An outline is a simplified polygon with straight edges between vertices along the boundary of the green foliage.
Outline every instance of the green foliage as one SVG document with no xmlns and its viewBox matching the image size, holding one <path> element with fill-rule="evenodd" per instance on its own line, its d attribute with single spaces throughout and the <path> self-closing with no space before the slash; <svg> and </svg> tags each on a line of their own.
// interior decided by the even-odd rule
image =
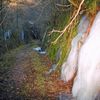
<svg viewBox="0 0 100 100">
<path fill-rule="evenodd" d="M 1 36 L 0 39 L 0 57 L 2 54 L 3 53 L 6 51 L 5 48 L 4 42 Z"/>
<path fill-rule="evenodd" d="M 87 10 L 86 14 L 87 13 L 92 14 L 92 15 L 96 13 L 96 5 L 98 0 L 85 0 L 85 6 Z"/>
<path fill-rule="evenodd" d="M 58 65 L 62 65 L 62 64 L 68 56 L 69 52 L 71 48 L 71 42 L 73 38 L 74 38 L 77 33 L 77 23 L 75 21 L 69 33 L 67 32 L 66 31 L 67 35 L 65 33 L 64 36 L 63 35 L 62 39 L 63 40 L 61 46 L 62 50 L 62 54 L 60 59 L 58 63 Z M 64 38 L 65 38 L 65 39 L 64 40 Z"/>
<path fill-rule="evenodd" d="M 52 61 L 55 61 L 57 51 L 58 51 L 59 46 L 57 45 L 51 45 L 48 50 L 49 56 Z"/>
<path fill-rule="evenodd" d="M 68 29 L 60 39 L 57 43 L 58 44 L 52 45 L 50 45 L 49 50 L 49 55 L 53 61 L 55 59 L 55 55 L 56 55 L 58 49 L 61 48 L 62 52 L 60 59 L 58 62 L 58 65 L 62 65 L 62 64 L 67 57 L 71 48 L 71 42 L 73 38 L 74 38 L 77 33 L 77 26 L 80 20 L 80 17 L 83 16 L 79 14 L 79 15 L 75 21 L 73 22 L 72 27 L 71 25 Z M 63 12 L 59 12 L 59 15 L 57 11 L 57 14 L 59 16 L 57 16 L 55 20 L 56 20 L 56 25 L 55 23 L 54 29 L 56 29 L 60 30 L 64 29 L 65 26 L 68 25 L 68 24 L 70 21 L 73 14 L 76 9 L 77 8 L 71 7 L 69 11 L 66 12 L 68 13 Z M 96 9 L 97 5 L 96 5 L 98 0 L 85 0 L 85 1 L 82 7 L 82 10 L 85 10 L 85 14 L 89 15 L 87 16 L 95 15 L 96 11 Z M 51 38 L 51 42 L 52 40 L 57 38 L 57 35 L 52 35 Z M 57 33 L 52 33 L 55 34 Z"/>
<path fill-rule="evenodd" d="M 57 44 L 53 45 L 55 44 L 50 44 L 48 48 L 47 49 L 49 56 L 52 61 L 55 61 L 57 50 L 59 49 L 59 45 Z M 48 38 L 50 42 L 50 43 L 56 39 L 56 37 L 60 34 L 57 33 L 52 34 L 49 38 L 48 36 Z"/>
<path fill-rule="evenodd" d="M 15 62 L 15 56 L 18 51 L 23 47 L 21 45 L 19 48 L 12 50 L 0 56 L 0 72 L 5 73 L 3 72 L 8 72 L 10 69 L 12 65 L 13 67 L 13 63 Z"/>
<path fill-rule="evenodd" d="M 16 58 L 15 57 L 18 52 L 24 47 L 24 45 L 20 45 L 18 48 L 10 50 L 7 52 L 1 55 L 0 56 L 0 72 L 4 73 L 2 72 L 8 72 L 13 65 L 13 63 L 14 63 Z M 32 44 L 31 42 L 29 46 L 33 47 L 34 43 L 34 41 L 32 41 Z"/>
<path fill-rule="evenodd" d="M 61 12 L 57 12 L 58 14 L 57 13 L 57 18 L 55 19 L 56 21 L 56 26 L 55 24 L 54 28 L 59 30 L 63 30 L 63 29 L 68 22 L 69 20 L 69 15 L 70 13 Z"/>
<path fill-rule="evenodd" d="M 55 19 L 57 24 L 54 26 L 55 29 L 62 30 L 66 24 L 66 22 L 67 24 L 69 20 L 69 16 L 64 12 L 61 12 L 59 15 L 57 11 L 57 18 Z M 58 50 L 61 46 L 62 44 L 63 38 L 56 44 L 50 44 L 49 49 L 48 47 L 48 52 L 49 56 L 53 62 L 54 61 L 56 60 L 56 55 Z M 59 35 L 61 33 L 53 33 L 49 38 L 50 43 L 51 42 L 55 40 Z"/>
</svg>

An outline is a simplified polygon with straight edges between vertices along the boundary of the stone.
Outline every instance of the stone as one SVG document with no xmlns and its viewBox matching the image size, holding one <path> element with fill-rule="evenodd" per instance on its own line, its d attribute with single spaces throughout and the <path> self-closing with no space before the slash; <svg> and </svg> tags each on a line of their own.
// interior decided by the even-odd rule
<svg viewBox="0 0 100 100">
<path fill-rule="evenodd" d="M 87 17 L 85 16 L 83 16 L 79 24 L 78 29 L 78 33 L 74 38 L 71 43 L 71 49 L 67 59 L 66 60 L 63 64 L 62 66 L 61 75 L 61 79 L 67 82 L 72 79 L 77 69 L 77 68 L 78 64 L 77 66 L 78 60 L 78 56 L 80 48 L 79 45 L 80 40 L 82 40 L 82 35 L 83 37 L 84 33 L 86 33 L 87 30 L 89 25 L 89 21 Z"/>
<path fill-rule="evenodd" d="M 76 78 L 74 82 L 72 91 L 74 98 L 75 96 L 77 100 L 95 100 L 95 99 L 99 93 L 100 91 L 100 12 L 97 13 L 99 14 L 97 14 L 93 24 L 89 35 L 85 42 L 81 48 L 80 53 L 79 51 L 78 64 L 78 70 Z M 98 99 L 100 100 L 100 98 Z"/>
</svg>

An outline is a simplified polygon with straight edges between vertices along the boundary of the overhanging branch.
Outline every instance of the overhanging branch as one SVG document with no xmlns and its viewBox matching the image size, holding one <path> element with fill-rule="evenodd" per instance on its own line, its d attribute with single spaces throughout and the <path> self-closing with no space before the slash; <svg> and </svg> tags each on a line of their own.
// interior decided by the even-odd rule
<svg viewBox="0 0 100 100">
<path fill-rule="evenodd" d="M 73 23 L 76 18 L 78 15 L 81 9 L 82 5 L 83 4 L 85 0 L 82 0 L 75 15 L 68 25 L 61 31 L 57 30 L 54 30 L 54 29 L 49 33 L 51 34 L 55 32 L 57 33 L 61 33 L 56 39 L 54 42 L 51 43 L 56 44 L 57 42 L 60 38 L 66 31 Z"/>
</svg>

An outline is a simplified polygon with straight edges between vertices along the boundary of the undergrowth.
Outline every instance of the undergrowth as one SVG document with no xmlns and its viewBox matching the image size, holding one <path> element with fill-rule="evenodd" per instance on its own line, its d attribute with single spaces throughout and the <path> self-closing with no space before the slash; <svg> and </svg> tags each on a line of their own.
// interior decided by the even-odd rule
<svg viewBox="0 0 100 100">
<path fill-rule="evenodd" d="M 74 35 L 77 35 L 77 27 L 81 17 L 84 15 L 87 15 L 91 20 L 91 16 L 92 17 L 96 14 L 97 2 L 98 4 L 99 0 L 85 0 L 85 1 L 82 7 L 81 12 L 82 12 L 80 15 L 80 12 L 78 16 L 75 20 L 72 25 L 68 28 L 64 34 L 58 41 L 56 44 L 51 44 L 48 49 L 49 57 L 50 55 L 51 60 L 55 62 L 56 60 L 56 55 L 60 47 L 61 51 L 61 53 L 60 58 L 58 62 L 56 62 L 59 67 L 57 68 L 61 70 L 61 67 L 60 67 L 67 58 L 70 50 L 71 48 L 71 43 L 72 39 L 76 36 Z M 76 10 L 77 12 L 77 8 L 73 6 L 71 6 L 69 10 L 65 12 L 57 12 L 58 17 L 57 15 L 56 20 L 57 24 L 52 28 L 59 30 L 65 29 L 64 28 L 65 26 L 69 24 L 68 23 L 73 19 L 71 18 L 75 12 Z M 58 37 L 60 33 L 52 33 L 52 35 L 50 37 L 50 42 L 52 42 Z M 73 0 L 69 0 L 72 1 L 74 4 L 74 1 Z"/>
<path fill-rule="evenodd" d="M 4 71 L 2 70 L 6 71 L 9 70 L 11 66 L 13 66 L 14 61 L 15 63 L 15 59 L 16 53 L 24 46 L 20 46 L 20 47 L 9 51 L 1 56 L 0 57 L 0 72 L 1 70 Z"/>
</svg>

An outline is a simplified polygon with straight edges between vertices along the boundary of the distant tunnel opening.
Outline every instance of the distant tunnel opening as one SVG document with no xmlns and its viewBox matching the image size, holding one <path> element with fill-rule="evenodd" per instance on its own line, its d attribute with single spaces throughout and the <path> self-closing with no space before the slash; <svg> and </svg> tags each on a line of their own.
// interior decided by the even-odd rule
<svg viewBox="0 0 100 100">
<path fill-rule="evenodd" d="M 25 41 L 36 40 L 40 40 L 41 38 L 40 33 L 41 35 L 41 31 L 39 27 L 39 26 L 28 23 L 25 23 L 23 27 L 23 29 L 25 36 Z"/>
</svg>

